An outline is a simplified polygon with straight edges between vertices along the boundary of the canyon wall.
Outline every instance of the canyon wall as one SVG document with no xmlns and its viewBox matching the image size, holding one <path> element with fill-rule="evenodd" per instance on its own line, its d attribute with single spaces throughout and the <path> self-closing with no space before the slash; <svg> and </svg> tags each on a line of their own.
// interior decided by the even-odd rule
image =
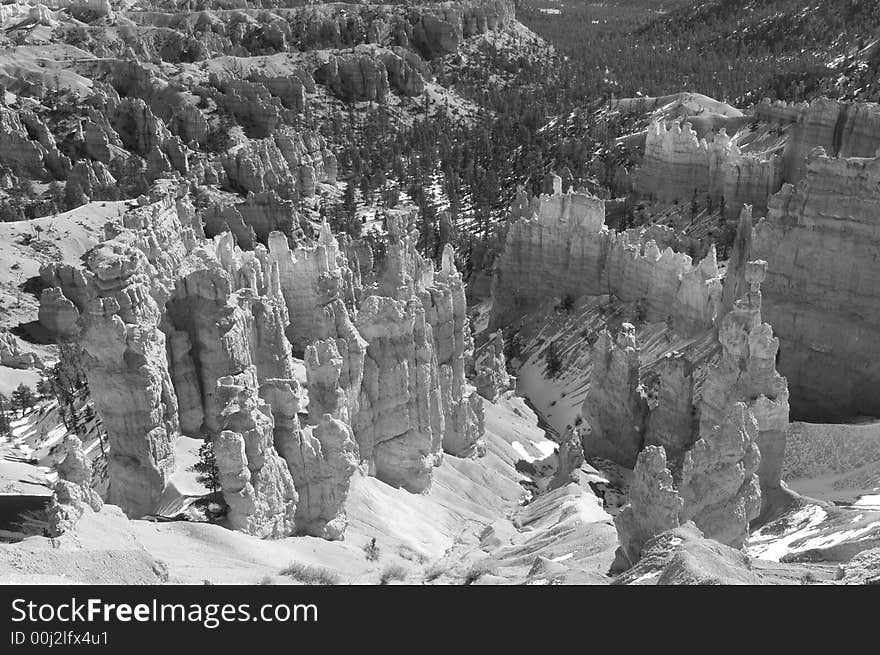
<svg viewBox="0 0 880 655">
<path fill-rule="evenodd" d="M 633 177 L 633 188 L 640 196 L 666 203 L 677 201 L 685 206 L 694 199 L 703 206 L 707 197 L 719 206 L 723 198 L 725 215 L 729 217 L 738 216 L 743 205 L 749 205 L 762 215 L 766 213 L 767 198 L 781 187 L 783 174 L 783 158 L 777 154 L 767 158 L 742 152 L 722 127 L 710 141 L 699 138 L 689 122 L 675 122 L 668 128 L 664 119 L 653 123 L 648 130 L 643 161 Z"/>
<path fill-rule="evenodd" d="M 670 321 L 681 334 L 698 333 L 713 325 L 719 311 L 722 289 L 714 249 L 698 264 L 693 264 L 690 257 L 666 247 L 662 252 L 649 231 L 636 229 L 618 233 L 604 225 L 604 201 L 584 193 L 558 193 L 533 199 L 517 198 L 503 252 L 496 264 L 492 293 L 493 301 L 490 329 L 508 326 L 548 297 L 556 297 L 611 294 L 624 301 L 643 301 L 646 320 Z"/>
<path fill-rule="evenodd" d="M 754 122 L 770 126 L 771 134 L 778 130 L 779 144 L 769 151 L 743 152 L 722 127 L 710 137 L 700 138 L 689 121 L 676 121 L 669 125 L 666 120 L 657 120 L 648 128 L 643 161 L 633 175 L 633 188 L 640 196 L 665 203 L 676 201 L 685 205 L 695 198 L 702 205 L 707 197 L 718 204 L 723 197 L 725 217 L 736 217 L 744 205 L 749 205 L 759 217 L 767 214 L 769 197 L 778 191 L 784 182 L 795 183 L 807 173 L 807 157 L 814 148 L 823 147 L 830 156 L 851 157 L 871 157 L 880 146 L 880 106 L 872 103 L 852 103 L 821 98 L 809 103 L 762 102 L 755 107 Z M 744 143 L 751 139 L 750 133 L 742 133 Z"/>
<path fill-rule="evenodd" d="M 791 131 L 784 155 L 784 182 L 798 182 L 807 172 L 807 158 L 816 147 L 823 147 L 829 155 L 835 157 L 873 157 L 880 145 L 880 106 L 874 103 L 834 101 L 824 97 L 807 104 L 794 105 L 796 109 Z M 782 109 L 783 117 L 791 116 L 792 105 L 782 107 L 765 104 L 763 108 L 759 106 L 757 113 L 758 117 L 764 115 L 776 117 Z"/>
<path fill-rule="evenodd" d="M 803 179 L 795 185 L 787 185 L 771 199 L 768 217 L 757 224 L 753 232 L 752 257 L 768 261 L 767 277 L 763 285 L 765 318 L 772 324 L 779 339 L 779 370 L 788 378 L 793 415 L 799 419 L 824 421 L 861 415 L 880 416 L 880 364 L 876 356 L 876 344 L 880 342 L 880 267 L 877 256 L 880 245 L 880 223 L 877 219 L 877 208 L 880 204 L 880 158 L 831 158 L 819 149 L 809 159 Z"/>
</svg>

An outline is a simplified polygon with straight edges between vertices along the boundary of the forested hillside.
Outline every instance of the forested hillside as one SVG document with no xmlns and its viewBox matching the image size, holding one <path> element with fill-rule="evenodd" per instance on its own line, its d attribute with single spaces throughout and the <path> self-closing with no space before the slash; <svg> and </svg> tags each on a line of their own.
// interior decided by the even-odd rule
<svg viewBox="0 0 880 655">
<path fill-rule="evenodd" d="M 567 58 L 564 64 L 573 94 L 659 95 L 682 90 L 698 89 L 705 94 L 743 105 L 766 96 L 790 100 L 808 99 L 819 94 L 854 95 L 875 101 L 876 92 L 863 66 L 843 80 L 837 78 L 844 60 L 855 56 L 872 41 L 880 22 L 880 3 L 863 0 L 830 0 L 819 3 L 802 0 L 713 0 L 698 2 L 624 2 L 559 6 L 538 0 L 521 6 L 518 16 L 525 24 L 558 47 Z"/>
</svg>

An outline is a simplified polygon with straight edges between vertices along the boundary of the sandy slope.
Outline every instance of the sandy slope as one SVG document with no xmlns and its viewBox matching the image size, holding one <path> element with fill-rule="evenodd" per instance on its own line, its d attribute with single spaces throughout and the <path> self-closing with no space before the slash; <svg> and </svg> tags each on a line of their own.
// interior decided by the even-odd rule
<svg viewBox="0 0 880 655">
<path fill-rule="evenodd" d="M 333 569 L 343 582 L 374 584 L 388 565 L 399 564 L 407 570 L 407 582 L 460 583 L 478 569 L 487 582 L 523 582 L 538 556 L 564 561 L 571 574 L 582 581 L 603 582 L 616 545 L 616 533 L 599 500 L 586 484 L 564 487 L 523 506 L 528 495 L 514 466 L 520 450 L 537 459 L 552 447 L 538 427 L 536 417 L 520 398 L 508 397 L 486 407 L 486 456 L 472 461 L 446 456 L 428 493 L 416 496 L 359 473 L 353 480 L 347 505 L 350 521 L 344 542 L 330 542 L 311 537 L 295 537 L 273 541 L 261 540 L 214 525 L 184 522 L 125 521 L 113 506 L 97 514 L 88 513 L 73 531 L 56 540 L 54 549 L 48 539 L 34 536 L 16 544 L 0 545 L 0 582 L 57 581 L 56 572 L 66 570 L 64 581 L 154 583 L 199 583 L 205 580 L 220 583 L 292 582 L 279 572 L 293 562 Z M 192 477 L 185 472 L 199 444 L 191 440 L 178 442 L 180 468 L 172 481 L 180 493 L 192 492 Z M 362 548 L 375 537 L 380 555 L 378 561 L 368 561 Z"/>
</svg>

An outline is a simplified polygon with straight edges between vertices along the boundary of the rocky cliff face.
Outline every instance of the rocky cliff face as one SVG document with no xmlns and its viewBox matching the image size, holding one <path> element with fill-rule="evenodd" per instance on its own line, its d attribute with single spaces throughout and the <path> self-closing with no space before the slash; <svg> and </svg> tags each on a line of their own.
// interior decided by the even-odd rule
<svg viewBox="0 0 880 655">
<path fill-rule="evenodd" d="M 220 433 L 214 438 L 214 449 L 222 492 L 229 507 L 227 519 L 232 528 L 263 537 L 281 537 L 290 535 L 294 530 L 297 495 L 291 474 L 286 462 L 278 454 L 274 445 L 274 420 L 269 405 L 257 395 L 253 369 L 239 375 L 223 377 L 217 381 L 217 394 L 222 405 Z"/>
<path fill-rule="evenodd" d="M 650 410 L 645 423 L 645 445 L 663 446 L 674 468 L 679 470 L 685 451 L 692 446 L 697 437 L 698 427 L 697 409 L 694 396 L 697 389 L 696 367 L 683 353 L 671 353 L 665 357 L 658 367 L 656 400 L 648 405 Z"/>
<path fill-rule="evenodd" d="M 645 423 L 648 413 L 648 406 L 644 391 L 640 384 L 639 370 L 640 362 L 634 327 L 626 322 L 615 339 L 607 331 L 603 331 L 593 349 L 593 365 L 590 376 L 590 385 L 583 405 L 582 414 L 586 425 L 582 439 L 585 456 L 590 457 L 600 457 L 617 462 L 624 466 L 633 467 L 644 442 Z"/>
<path fill-rule="evenodd" d="M 318 402 L 316 411 L 340 418 L 349 417 L 362 459 L 379 479 L 418 493 L 430 486 L 432 469 L 442 461 L 442 451 L 459 456 L 480 454 L 483 429 L 482 400 L 465 380 L 466 365 L 473 352 L 466 312 L 463 281 L 454 266 L 451 250 L 445 252 L 439 271 L 416 251 L 411 212 L 390 213 L 388 220 L 389 241 L 383 269 L 376 273 L 377 285 L 364 291 L 364 297 L 347 306 L 338 290 L 349 288 L 332 280 L 346 280 L 351 273 L 335 239 L 325 230 L 315 252 L 290 254 L 295 267 L 305 253 L 309 274 L 288 277 L 296 287 L 286 294 L 292 317 L 299 314 L 303 303 L 311 308 L 311 316 L 321 316 L 312 333 L 320 337 L 306 352 L 310 393 Z M 311 279 L 311 291 L 303 290 L 303 280 Z M 330 296 L 316 290 L 332 288 Z M 315 305 L 323 308 L 319 314 L 314 312 Z"/>
<path fill-rule="evenodd" d="M 159 327 L 165 301 L 171 296 L 174 284 L 172 272 L 181 264 L 196 240 L 191 228 L 182 228 L 178 212 L 186 214 L 186 207 L 171 199 L 127 213 L 122 231 L 88 253 L 84 269 L 53 265 L 42 273 L 49 283 L 41 308 L 41 319 L 64 338 L 77 340 L 83 351 L 89 385 L 113 447 L 110 463 L 110 500 L 134 516 L 150 512 L 161 494 L 173 466 L 173 440 L 179 429 L 177 400 L 168 366 L 166 336 Z"/>
<path fill-rule="evenodd" d="M 807 174 L 809 154 L 817 147 L 823 147 L 829 155 L 835 157 L 873 157 L 880 146 L 880 106 L 873 103 L 852 103 L 820 98 L 809 104 L 781 107 L 789 110 L 784 117 L 792 120 L 793 126 L 784 157 L 784 181 L 795 183 Z"/>
<path fill-rule="evenodd" d="M 106 240 L 87 254 L 85 268 L 55 264 L 42 271 L 48 285 L 41 306 L 41 319 L 48 328 L 82 348 L 85 373 L 111 442 L 111 500 L 136 517 L 152 511 L 174 467 L 173 444 L 179 433 L 213 440 L 231 527 L 267 538 L 299 532 L 334 539 L 342 536 L 347 521 L 344 508 L 350 478 L 359 465 L 386 482 L 416 492 L 426 490 L 444 451 L 464 457 L 482 453 L 482 399 L 464 378 L 473 352 L 462 281 L 448 249 L 438 270 L 416 252 L 411 211 L 391 217 L 392 233 L 381 282 L 365 293 L 326 223 L 315 243 L 291 249 L 287 237 L 274 231 L 248 251 L 236 246 L 231 231 L 205 240 L 196 214 L 183 196 L 164 195 L 129 211 L 120 225 L 108 224 Z M 310 403 L 294 378 L 291 342 L 305 352 Z"/>
<path fill-rule="evenodd" d="M 763 285 L 765 318 L 772 324 L 779 338 L 779 369 L 788 378 L 792 399 L 792 414 L 805 420 L 877 414 L 880 410 L 880 373 L 873 346 L 880 337 L 878 330 L 878 280 L 880 276 L 876 255 L 880 234 L 874 212 L 880 199 L 877 190 L 880 177 L 880 158 L 831 158 L 819 150 L 809 160 L 804 178 L 796 185 L 787 185 L 771 199 L 769 215 L 754 228 L 751 257 L 768 261 L 767 278 Z"/>
<path fill-rule="evenodd" d="M 29 121 L 27 112 L 21 113 L 5 107 L 0 107 L 0 165 L 10 168 L 14 174 L 28 177 L 30 179 L 51 179 L 52 168 L 65 168 L 61 161 L 62 157 L 55 146 L 54 138 L 43 127 L 44 139 L 31 139 L 28 128 L 28 121 L 32 130 L 39 123 L 32 114 Z M 70 168 L 70 163 L 67 159 L 65 167 Z"/>
<path fill-rule="evenodd" d="M 330 231 L 329 224 L 323 223 L 317 242 L 291 249 L 286 236 L 277 232 L 269 234 L 269 259 L 278 265 L 281 288 L 291 321 L 287 334 L 295 350 L 302 353 L 307 346 L 315 340 L 338 336 L 336 327 L 337 319 L 341 317 L 331 309 L 340 300 L 343 313 L 353 314 L 360 284 L 355 274 L 348 266 L 345 255 L 341 252 L 337 241 Z"/>
<path fill-rule="evenodd" d="M 759 474 L 762 490 L 766 497 L 780 485 L 786 433 L 789 419 L 789 391 L 786 379 L 776 371 L 776 358 L 780 343 L 770 325 L 762 321 L 762 302 L 761 285 L 767 273 L 767 263 L 759 260 L 747 262 L 744 277 L 749 289 L 724 318 L 719 329 L 718 339 L 722 347 L 722 356 L 717 366 L 710 370 L 702 389 L 702 402 L 700 410 L 700 435 L 716 426 L 727 424 L 731 405 L 738 402 L 744 403 L 756 420 L 756 430 L 749 430 L 751 437 L 760 448 L 761 462 Z"/>
<path fill-rule="evenodd" d="M 640 196 L 666 203 L 677 201 L 685 204 L 695 197 L 701 203 L 706 196 L 716 203 L 724 199 L 725 216 L 736 217 L 744 205 L 749 205 L 759 217 L 767 214 L 769 197 L 778 191 L 784 182 L 795 183 L 807 173 L 807 160 L 812 150 L 822 146 L 831 156 L 850 157 L 872 157 L 880 146 L 880 107 L 870 103 L 851 103 L 821 98 L 809 103 L 762 102 L 755 108 L 753 129 L 729 136 L 723 127 L 698 133 L 693 126 L 698 119 L 673 122 L 671 126 L 664 120 L 655 121 L 647 131 L 643 161 L 633 176 L 633 188 Z M 755 146 L 752 132 L 758 124 L 763 124 L 779 137 L 765 149 Z"/>
<path fill-rule="evenodd" d="M 328 61 L 320 66 L 315 73 L 316 81 L 327 86 L 333 94 L 345 102 L 368 101 L 383 103 L 389 91 L 389 79 L 388 72 L 382 60 L 375 58 L 368 52 L 357 53 L 357 49 L 355 54 L 345 55 L 330 55 Z"/>
<path fill-rule="evenodd" d="M 292 378 L 292 360 L 284 332 L 288 319 L 280 290 L 278 268 L 270 264 L 265 248 L 247 254 L 234 247 L 229 233 L 201 245 L 191 222 L 192 211 L 185 201 L 167 197 L 125 214 L 121 228 L 108 225 L 108 239 L 89 253 L 85 270 L 52 265 L 42 273 L 53 286 L 45 292 L 40 318 L 81 347 L 90 388 L 110 439 L 110 500 L 135 517 L 151 512 L 174 466 L 172 442 L 181 433 L 214 439 L 233 526 L 257 534 L 278 536 L 292 530 L 296 494 L 286 466 L 280 466 L 273 442 L 273 421 L 267 405 L 256 397 L 259 382 L 269 378 Z"/>
<path fill-rule="evenodd" d="M 617 233 L 604 225 L 604 201 L 583 193 L 556 194 L 527 201 L 523 196 L 516 202 L 503 253 L 496 263 L 492 294 L 494 300 L 490 325 L 492 329 L 508 325 L 549 296 L 555 297 L 611 294 L 624 301 L 643 301 L 647 320 L 670 320 L 681 334 L 697 333 L 712 325 L 718 314 L 722 290 L 714 250 L 699 264 L 694 265 L 689 257 L 666 247 L 662 252 L 648 231 L 638 230 Z"/>
<path fill-rule="evenodd" d="M 633 187 L 638 195 L 668 203 L 676 200 L 688 204 L 694 198 L 702 203 L 707 196 L 720 205 L 723 197 L 726 216 L 738 216 L 743 205 L 752 205 L 759 214 L 765 214 L 767 198 L 782 186 L 783 160 L 778 154 L 767 157 L 743 153 L 722 127 L 711 140 L 698 138 L 689 122 L 676 122 L 670 127 L 662 120 L 653 123 L 648 130 L 643 161 L 634 177 Z"/>
<path fill-rule="evenodd" d="M 427 489 L 431 481 L 431 469 L 442 461 L 442 446 L 445 422 L 441 407 L 440 379 L 431 327 L 426 323 L 425 310 L 416 299 L 400 300 L 383 296 L 370 296 L 362 303 L 356 322 L 358 331 L 368 343 L 364 364 L 363 382 L 359 399 L 360 405 L 355 420 L 355 432 L 362 450 L 371 458 L 377 478 L 417 493 Z"/>
<path fill-rule="evenodd" d="M 92 466 L 84 451 L 82 442 L 75 435 L 68 435 L 59 446 L 56 451 L 58 479 L 53 486 L 54 496 L 48 510 L 49 536 L 57 537 L 69 531 L 86 511 L 101 511 L 104 502 L 92 487 Z"/>
<path fill-rule="evenodd" d="M 495 401 L 501 393 L 511 388 L 514 382 L 508 372 L 504 351 L 503 332 L 499 330 L 491 335 L 482 346 L 475 351 L 474 360 L 473 383 L 481 396 L 491 402 Z"/>
</svg>

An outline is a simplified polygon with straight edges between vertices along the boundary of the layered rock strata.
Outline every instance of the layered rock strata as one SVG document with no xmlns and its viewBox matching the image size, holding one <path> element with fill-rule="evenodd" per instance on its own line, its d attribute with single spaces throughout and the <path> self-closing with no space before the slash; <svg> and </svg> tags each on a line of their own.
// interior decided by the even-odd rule
<svg viewBox="0 0 880 655">
<path fill-rule="evenodd" d="M 580 296 L 609 294 L 625 301 L 642 301 L 645 305 L 646 319 L 652 321 L 671 320 L 679 334 L 695 334 L 713 325 L 719 313 L 722 289 L 714 249 L 697 265 L 689 257 L 668 247 L 661 251 L 651 234 L 641 229 L 618 233 L 604 225 L 604 201 L 584 193 L 559 194 L 532 199 L 519 198 L 511 215 L 514 220 L 507 233 L 504 251 L 496 264 L 492 290 L 493 304 L 490 329 L 507 326 L 548 297 Z"/>
<path fill-rule="evenodd" d="M 83 351 L 83 364 L 89 385 L 110 440 L 110 500 L 134 517 L 152 512 L 174 467 L 173 443 L 179 433 L 216 438 L 224 430 L 227 399 L 218 394 L 218 381 L 229 376 L 247 376 L 254 388 L 260 379 L 293 377 L 290 349 L 284 335 L 288 315 L 280 291 L 278 269 L 270 264 L 265 249 L 246 254 L 233 247 L 229 233 L 201 246 L 192 225 L 192 210 L 185 201 L 167 197 L 124 214 L 121 226 L 107 224 L 108 239 L 88 253 L 85 268 L 52 265 L 42 272 L 50 285 L 41 302 L 41 320 L 62 338 L 76 342 Z M 274 498 L 273 484 L 262 476 L 251 497 L 261 504 L 263 492 Z M 263 518 L 236 520 L 236 525 L 261 534 Z M 266 517 L 278 507 L 266 500 Z M 284 525 L 269 529 L 279 535 Z M 238 515 L 249 516 L 254 512 L 239 510 Z"/>
<path fill-rule="evenodd" d="M 722 348 L 722 356 L 717 365 L 710 370 L 702 387 L 702 402 L 700 408 L 700 435 L 717 426 L 727 423 L 731 405 L 738 402 L 744 403 L 756 420 L 756 429 L 749 433 L 760 449 L 761 457 L 759 476 L 765 498 L 780 486 L 789 416 L 789 391 L 786 378 L 776 371 L 776 357 L 779 350 L 779 341 L 770 325 L 762 321 L 762 301 L 761 286 L 767 272 L 767 263 L 758 259 L 747 263 L 744 277 L 749 289 L 724 318 L 719 329 L 718 338 Z"/>
<path fill-rule="evenodd" d="M 648 130 L 643 160 L 634 177 L 633 188 L 641 196 L 667 203 L 675 201 L 686 204 L 695 199 L 702 205 L 707 197 L 720 206 L 723 198 L 726 216 L 737 216 L 744 204 L 753 206 L 759 214 L 766 214 L 767 198 L 781 187 L 783 175 L 783 158 L 777 154 L 766 156 L 743 153 L 723 128 L 709 141 L 699 138 L 689 122 L 675 122 L 668 128 L 664 120 L 654 122 Z"/>
<path fill-rule="evenodd" d="M 582 440 L 585 456 L 590 457 L 599 457 L 611 460 L 630 468 L 634 466 L 645 439 L 645 422 L 648 415 L 648 403 L 640 383 L 639 371 L 640 363 L 634 327 L 626 322 L 615 339 L 606 331 L 602 332 L 593 349 L 593 360 L 588 391 L 582 409 L 585 426 Z"/>
<path fill-rule="evenodd" d="M 796 185 L 787 185 L 771 199 L 769 215 L 754 228 L 751 257 L 768 261 L 767 278 L 763 284 L 764 316 L 773 326 L 779 340 L 779 369 L 788 379 L 792 400 L 792 414 L 799 419 L 824 421 L 847 417 L 880 414 L 880 369 L 875 344 L 880 342 L 880 269 L 876 253 L 880 243 L 880 224 L 876 219 L 876 209 L 880 201 L 880 158 L 831 158 L 819 149 L 811 156 L 803 179 Z"/>
<path fill-rule="evenodd" d="M 217 394 L 223 407 L 221 415 L 221 429 L 213 440 L 221 490 L 229 508 L 227 520 L 231 528 L 262 537 L 283 537 L 293 534 L 298 497 L 288 465 L 278 454 L 274 445 L 274 420 L 269 405 L 256 394 L 254 372 L 250 370 L 238 375 L 220 378 L 217 382 Z"/>
<path fill-rule="evenodd" d="M 132 517 L 152 512 L 174 467 L 173 442 L 179 431 L 178 403 L 169 369 L 166 336 L 159 326 L 165 302 L 172 296 L 175 272 L 196 242 L 192 228 L 182 228 L 180 214 L 186 215 L 187 207 L 170 198 L 125 214 L 121 230 L 111 225 L 107 240 L 87 254 L 85 268 L 53 264 L 41 273 L 49 285 L 41 298 L 40 320 L 61 338 L 76 341 L 82 349 L 85 372 L 94 401 L 111 441 L 109 501 L 122 507 Z"/>
<path fill-rule="evenodd" d="M 804 103 L 792 105 L 763 105 L 758 107 L 757 117 L 766 116 L 793 123 L 784 156 L 784 182 L 796 183 L 807 174 L 809 154 L 817 147 L 823 147 L 829 155 L 835 157 L 873 157 L 880 146 L 880 106 L 874 103 L 843 102 L 821 97 L 808 104 Z"/>
<path fill-rule="evenodd" d="M 433 468 L 442 461 L 443 451 L 464 457 L 482 453 L 482 399 L 466 379 L 473 347 L 466 311 L 463 282 L 448 247 L 438 270 L 416 251 L 411 211 L 398 212 L 391 220 L 386 266 L 367 295 L 326 223 L 315 242 L 291 248 L 287 235 L 274 231 L 248 251 L 237 246 L 232 231 L 205 240 L 191 206 L 183 199 L 163 196 L 125 213 L 121 225 L 107 224 L 107 240 L 88 253 L 85 268 L 53 264 L 42 273 L 49 287 L 43 294 L 40 320 L 60 337 L 82 348 L 85 371 L 111 441 L 111 499 L 135 517 L 152 511 L 174 467 L 172 444 L 179 433 L 213 440 L 231 527 L 267 538 L 296 532 L 340 539 L 346 524 L 344 505 L 350 478 L 358 465 L 392 485 L 420 493 L 430 486 Z M 304 351 L 310 399 L 307 424 L 302 421 L 307 404 L 294 378 L 291 342 Z"/>
</svg>

